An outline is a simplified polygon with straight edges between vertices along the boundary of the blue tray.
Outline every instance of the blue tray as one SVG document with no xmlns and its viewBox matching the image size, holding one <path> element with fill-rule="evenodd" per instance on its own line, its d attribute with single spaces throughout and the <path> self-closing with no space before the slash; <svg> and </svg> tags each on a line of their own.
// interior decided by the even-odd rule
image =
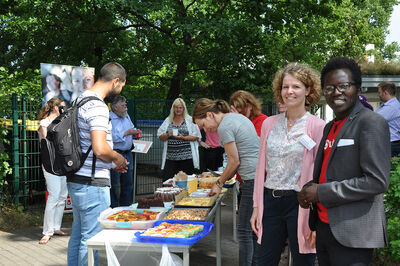
<svg viewBox="0 0 400 266">
<path fill-rule="evenodd" d="M 203 231 L 198 233 L 191 237 L 187 238 L 178 238 L 164 237 L 142 236 L 140 235 L 145 231 L 141 232 L 135 232 L 135 236 L 138 242 L 157 243 L 175 244 L 180 245 L 193 245 L 208 234 L 213 228 L 214 224 L 207 222 L 195 221 L 173 220 L 161 220 L 155 222 L 152 227 L 152 228 L 157 226 L 164 222 L 172 224 L 199 224 L 204 226 Z"/>
</svg>

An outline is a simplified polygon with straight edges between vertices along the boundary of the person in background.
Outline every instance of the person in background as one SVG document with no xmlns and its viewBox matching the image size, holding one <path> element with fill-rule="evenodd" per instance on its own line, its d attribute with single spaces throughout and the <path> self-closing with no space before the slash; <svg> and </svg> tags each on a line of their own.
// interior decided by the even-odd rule
<svg viewBox="0 0 400 266">
<path fill-rule="evenodd" d="M 374 111 L 373 107 L 370 105 L 368 101 L 366 96 L 362 94 L 360 94 L 359 97 L 360 102 L 365 106 L 363 107 L 365 107 L 371 110 L 372 111 Z"/>
<path fill-rule="evenodd" d="M 267 117 L 265 114 L 261 113 L 261 104 L 259 100 L 254 97 L 254 95 L 249 92 L 242 90 L 238 90 L 231 95 L 230 100 L 231 112 L 239 113 L 245 116 L 250 119 L 254 126 L 258 136 L 260 136 L 261 132 L 261 128 L 264 121 Z M 236 179 L 240 184 L 239 188 L 238 199 L 238 206 L 240 206 L 241 192 L 241 185 L 243 180 L 239 174 L 237 174 Z"/>
<path fill-rule="evenodd" d="M 325 122 L 307 111 L 313 105 L 319 102 L 321 94 L 320 80 L 318 72 L 306 65 L 295 63 L 291 63 L 276 73 L 273 83 L 274 94 L 277 101 L 286 105 L 286 112 L 267 118 L 262 125 L 259 154 L 255 178 L 253 211 L 251 219 L 251 225 L 258 238 L 255 254 L 256 265 L 279 265 L 282 250 L 288 237 L 294 265 L 314 265 L 315 259 L 315 235 L 311 231 L 308 225 L 309 210 L 300 209 L 297 199 L 297 193 L 303 185 L 312 179 L 312 172 L 316 151 L 321 138 Z"/>
<path fill-rule="evenodd" d="M 161 167 L 162 171 L 161 176 L 164 181 L 172 177 L 180 171 L 182 171 L 189 175 L 193 174 L 195 168 L 199 169 L 199 153 L 198 149 L 199 141 L 201 141 L 201 135 L 199 127 L 193 122 L 191 116 L 188 115 L 187 109 L 184 100 L 180 98 L 176 98 L 173 103 L 170 112 L 170 114 L 164 121 L 157 131 L 157 137 L 164 143 L 164 147 L 162 157 L 162 163 Z"/>
<path fill-rule="evenodd" d="M 127 173 L 127 160 L 120 154 L 113 150 L 112 129 L 108 107 L 103 100 L 107 97 L 111 98 L 121 92 L 126 82 L 126 71 L 119 63 L 111 62 L 104 65 L 100 70 L 99 77 L 95 84 L 90 88 L 82 93 L 77 99 L 78 104 L 83 98 L 91 96 L 99 98 L 99 100 L 91 100 L 79 108 L 77 123 L 79 130 L 79 136 L 82 152 L 85 154 L 91 145 L 93 150 L 89 154 L 83 165 L 77 172 L 72 175 L 67 176 L 67 184 L 72 203 L 73 215 L 72 233 L 68 245 L 68 265 L 88 265 L 88 255 L 87 240 L 100 232 L 102 228 L 98 220 L 99 215 L 110 206 L 110 171 L 113 162 L 115 166 L 114 170 L 123 173 Z M 94 264 L 97 265 L 97 252 L 94 253 Z"/>
<path fill-rule="evenodd" d="M 210 196 L 220 193 L 225 182 L 233 177 L 237 170 L 244 181 L 242 185 L 242 193 L 239 211 L 238 225 L 239 253 L 239 266 L 251 265 L 253 261 L 253 256 L 255 239 L 250 224 L 253 188 L 255 171 L 257 160 L 259 144 L 259 138 L 251 121 L 242 115 L 230 112 L 230 108 L 226 101 L 220 100 L 215 101 L 205 98 L 196 101 L 193 111 L 193 118 L 195 123 L 207 131 L 217 131 L 220 138 L 220 142 L 224 147 L 226 154 L 228 158 L 228 162 L 225 169 L 217 181 L 211 189 Z"/>
<path fill-rule="evenodd" d="M 66 176 L 57 176 L 49 173 L 42 167 L 43 172 L 46 182 L 48 196 L 45 208 L 43 230 L 43 237 L 40 239 L 39 244 L 47 244 L 53 235 L 58 235 L 65 236 L 69 234 L 60 230 L 61 226 L 63 214 L 68 193 L 66 180 Z M 41 140 L 47 137 L 47 128 L 55 118 L 59 116 L 64 111 L 65 105 L 64 101 L 60 98 L 54 97 L 45 103 L 38 117 L 39 123 L 39 127 L 38 132 L 40 141 Z"/>
<path fill-rule="evenodd" d="M 389 125 L 390 132 L 391 150 L 391 155 L 392 157 L 400 155 L 400 104 L 396 97 L 396 87 L 394 83 L 390 82 L 383 82 L 378 85 L 378 91 L 379 97 L 382 102 L 381 106 L 376 110 L 376 114 L 377 113 L 384 117 L 387 121 Z"/>
<path fill-rule="evenodd" d="M 239 113 L 245 116 L 250 119 L 254 126 L 256 130 L 258 137 L 261 133 L 261 128 L 264 121 L 267 117 L 265 114 L 261 113 L 261 104 L 249 91 L 239 90 L 231 95 L 230 99 L 231 111 L 235 113 Z"/>
<path fill-rule="evenodd" d="M 279 113 L 283 113 L 287 111 L 286 105 L 283 103 L 278 102 L 277 104 L 278 110 Z"/>
<path fill-rule="evenodd" d="M 217 169 L 222 166 L 224 149 L 220 144 L 219 141 L 219 136 L 217 131 L 206 131 L 205 134 L 205 142 L 201 141 L 200 140 L 200 144 L 204 149 L 204 157 L 205 169 L 209 169 L 215 171 L 219 170 Z"/>
<path fill-rule="evenodd" d="M 384 247 L 388 242 L 383 194 L 389 186 L 390 168 L 390 136 L 388 124 L 383 117 L 364 107 L 359 100 L 359 95 L 361 88 L 361 69 L 353 59 L 347 58 L 332 58 L 326 63 L 321 72 L 321 83 L 327 104 L 332 108 L 336 118 L 325 126 L 316 157 L 313 173 L 313 180 L 304 186 L 298 195 L 298 200 L 302 208 L 312 208 L 309 221 L 310 228 L 316 232 L 316 246 L 319 265 L 371 265 L 373 249 Z"/>
<path fill-rule="evenodd" d="M 132 151 L 133 147 L 133 138 L 136 138 L 136 134 L 142 134 L 140 130 L 135 128 L 127 112 L 127 106 L 125 97 L 117 95 L 111 104 L 110 116 L 112 125 L 112 129 L 113 149 L 124 157 L 128 163 L 128 169 L 126 173 L 122 173 L 111 169 L 111 187 L 110 192 L 111 206 L 112 208 L 120 206 L 128 206 L 132 204 L 133 198 L 133 164 L 134 164 Z"/>
</svg>

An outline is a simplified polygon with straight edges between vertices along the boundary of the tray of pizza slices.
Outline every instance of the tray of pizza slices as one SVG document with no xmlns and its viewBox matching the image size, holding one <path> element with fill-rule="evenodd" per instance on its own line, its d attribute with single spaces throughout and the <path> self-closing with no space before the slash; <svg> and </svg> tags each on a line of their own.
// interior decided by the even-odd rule
<svg viewBox="0 0 400 266">
<path fill-rule="evenodd" d="M 151 227 L 155 222 L 164 218 L 166 214 L 168 209 L 160 207 L 161 208 L 142 209 L 138 209 L 132 206 L 122 207 L 110 208 L 102 212 L 99 217 L 98 220 L 103 228 L 108 229 L 119 229 L 140 230 L 147 229 Z"/>
</svg>

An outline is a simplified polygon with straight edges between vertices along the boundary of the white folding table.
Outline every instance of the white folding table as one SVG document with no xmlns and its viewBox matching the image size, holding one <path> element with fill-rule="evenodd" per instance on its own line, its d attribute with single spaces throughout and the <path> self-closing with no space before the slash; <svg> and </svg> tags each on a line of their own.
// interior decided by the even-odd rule
<svg viewBox="0 0 400 266">
<path fill-rule="evenodd" d="M 94 265 L 94 250 L 105 250 L 105 244 L 107 240 L 114 250 L 118 250 L 147 251 L 153 247 L 159 247 L 155 251 L 161 253 L 163 244 L 150 243 L 138 242 L 134 236 L 135 232 L 142 231 L 144 230 L 119 230 L 105 229 L 100 232 L 88 240 L 87 239 L 88 255 L 88 265 L 90 266 Z M 223 193 L 217 200 L 214 206 L 208 214 L 206 221 L 214 221 L 214 224 L 216 232 L 216 265 L 221 266 L 221 214 L 220 203 L 227 193 Z M 169 251 L 176 253 L 183 253 L 183 266 L 190 266 L 190 259 L 189 252 L 192 245 L 185 245 L 167 244 Z"/>
</svg>

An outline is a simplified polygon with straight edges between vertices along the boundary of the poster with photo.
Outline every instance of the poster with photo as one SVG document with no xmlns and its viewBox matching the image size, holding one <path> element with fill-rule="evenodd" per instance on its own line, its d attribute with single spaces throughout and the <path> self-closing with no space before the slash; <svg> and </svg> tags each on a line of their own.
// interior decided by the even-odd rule
<svg viewBox="0 0 400 266">
<path fill-rule="evenodd" d="M 43 102 L 47 102 L 49 100 L 54 97 L 58 97 L 64 100 L 68 104 L 75 100 L 83 91 L 93 86 L 94 82 L 94 73 L 95 69 L 90 67 L 82 67 L 63 65 L 42 63 L 40 64 L 41 72 L 41 79 Z"/>
</svg>

